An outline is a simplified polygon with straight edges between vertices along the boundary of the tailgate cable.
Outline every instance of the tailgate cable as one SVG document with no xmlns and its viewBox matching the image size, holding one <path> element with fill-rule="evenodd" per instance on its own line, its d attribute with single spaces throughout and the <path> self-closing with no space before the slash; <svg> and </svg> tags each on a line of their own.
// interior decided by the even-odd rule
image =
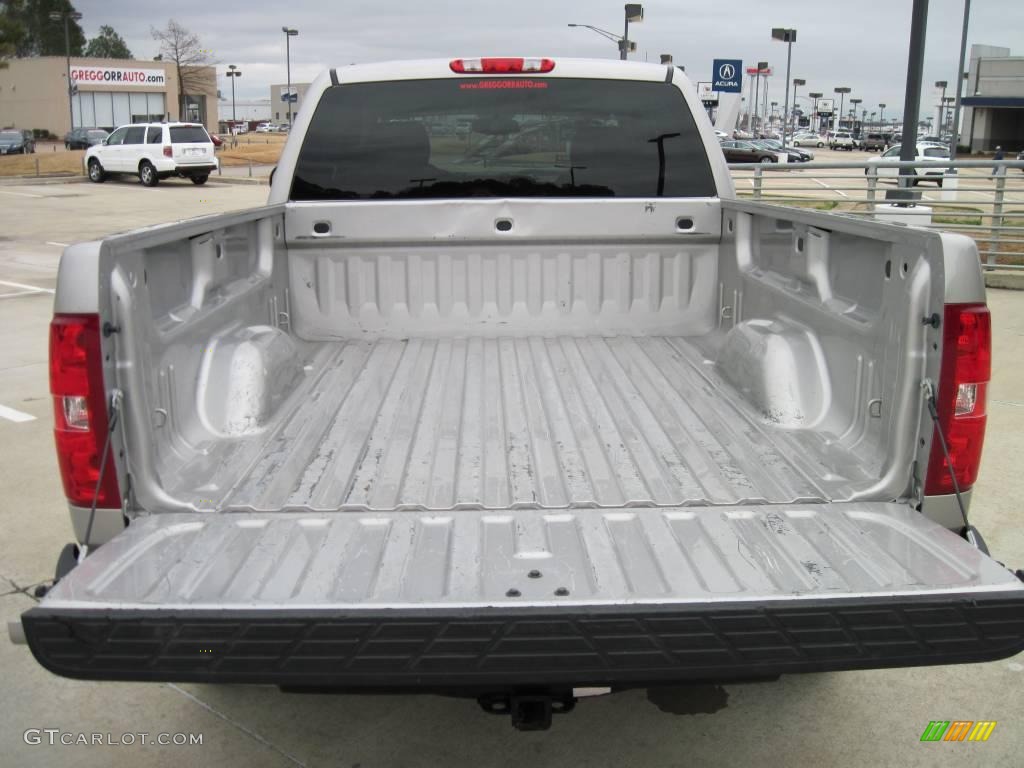
<svg viewBox="0 0 1024 768">
<path fill-rule="evenodd" d="M 965 536 L 971 544 L 978 546 L 977 540 L 969 523 L 965 505 L 962 498 L 960 489 L 941 424 L 939 420 L 936 403 L 934 386 L 932 381 L 926 378 L 922 381 L 921 386 L 930 415 L 935 427 L 935 432 L 938 437 L 947 465 L 957 502 L 964 524 Z"/>
<path fill-rule="evenodd" d="M 97 509 L 98 499 L 103 480 L 113 435 L 117 425 L 120 408 L 123 400 L 123 393 L 116 389 L 112 393 L 110 399 L 110 412 L 109 425 L 101 455 L 97 482 L 95 487 L 83 544 L 80 553 L 79 562 L 83 561 L 89 553 L 91 533 Z"/>
</svg>

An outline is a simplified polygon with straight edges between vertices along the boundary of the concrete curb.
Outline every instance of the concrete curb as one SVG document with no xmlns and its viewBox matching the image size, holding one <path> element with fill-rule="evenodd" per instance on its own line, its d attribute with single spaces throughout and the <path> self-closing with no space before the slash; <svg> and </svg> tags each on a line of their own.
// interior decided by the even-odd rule
<svg viewBox="0 0 1024 768">
<path fill-rule="evenodd" d="M 269 186 L 269 178 L 265 177 L 243 177 L 221 176 L 211 175 L 208 183 L 223 184 L 250 185 L 256 185 Z"/>
<path fill-rule="evenodd" d="M 1001 270 L 985 271 L 984 275 L 986 288 L 990 288 L 1014 290 L 1024 290 L 1024 269 L 1020 270 Z"/>
<path fill-rule="evenodd" d="M 4 177 L 0 178 L 0 186 L 46 185 L 51 184 L 78 183 L 86 181 L 88 178 L 84 175 L 67 175 L 65 176 L 44 176 Z"/>
</svg>

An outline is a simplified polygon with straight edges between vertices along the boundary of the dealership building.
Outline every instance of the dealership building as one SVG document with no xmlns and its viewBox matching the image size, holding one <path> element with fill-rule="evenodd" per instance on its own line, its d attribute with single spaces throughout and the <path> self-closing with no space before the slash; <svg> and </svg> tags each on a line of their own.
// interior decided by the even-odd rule
<svg viewBox="0 0 1024 768">
<path fill-rule="evenodd" d="M 273 113 L 271 119 L 276 124 L 288 123 L 288 101 L 287 96 L 289 92 L 287 84 L 278 83 L 270 85 L 271 108 Z M 305 100 L 311 83 L 296 83 L 292 82 L 291 87 L 292 100 L 291 111 L 293 121 Z"/>
<path fill-rule="evenodd" d="M 1007 151 L 1018 151 L 1024 148 L 1024 57 L 1012 56 L 1010 48 L 982 45 L 972 45 L 965 94 L 962 99 L 963 111 L 960 142 L 969 146 L 972 152 L 991 151 L 1000 146 Z"/>
<path fill-rule="evenodd" d="M 35 57 L 10 59 L 7 68 L 0 69 L 0 126 L 27 129 L 44 129 L 60 137 L 73 127 L 97 127 L 109 129 L 128 123 L 166 120 L 200 122 L 213 132 L 218 127 L 218 107 L 216 74 L 213 66 L 196 68 L 197 91 L 180 98 L 177 71 L 173 62 L 75 57 L 71 59 L 70 72 L 74 90 L 69 111 L 67 80 L 68 70 L 65 57 Z"/>
</svg>

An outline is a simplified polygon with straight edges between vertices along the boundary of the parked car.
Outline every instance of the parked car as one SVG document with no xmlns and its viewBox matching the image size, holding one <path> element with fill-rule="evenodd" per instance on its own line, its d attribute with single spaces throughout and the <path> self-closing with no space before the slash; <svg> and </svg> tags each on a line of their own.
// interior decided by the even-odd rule
<svg viewBox="0 0 1024 768">
<path fill-rule="evenodd" d="M 201 124 L 185 123 L 153 123 L 124 126 L 116 129 L 102 144 L 87 149 L 85 160 L 90 181 L 101 183 L 113 174 L 136 174 L 144 186 L 154 186 L 161 180 L 174 176 L 187 178 L 197 185 L 205 184 L 210 174 L 218 168 L 214 145 L 205 128 Z"/>
<path fill-rule="evenodd" d="M 471 697 L 523 730 L 546 728 L 582 695 L 702 680 L 771 679 L 782 674 L 994 661 L 1024 651 L 1024 582 L 985 548 L 968 515 L 983 448 L 991 351 L 990 318 L 977 248 L 969 237 L 738 198 L 734 182 L 685 72 L 634 62 L 610 78 L 607 60 L 483 58 L 355 65 L 323 73 L 308 88 L 309 105 L 270 186 L 268 205 L 131 231 L 69 247 L 60 262 L 49 341 L 57 467 L 78 543 L 67 544 L 52 587 L 22 614 L 20 627 L 36 661 L 58 675 L 94 680 L 275 685 L 295 691 L 430 692 Z M 429 141 L 429 121 L 467 117 L 495 131 L 492 142 Z M 539 153 L 515 137 L 541 122 L 566 131 L 560 151 Z M 6 652 L 4 673 L 29 676 Z M 532 87 L 480 88 L 480 81 Z"/>
<path fill-rule="evenodd" d="M 35 143 L 32 132 L 27 130 L 7 129 L 5 130 L 0 130 L 0 155 L 19 154 L 27 154 L 35 152 Z"/>
<path fill-rule="evenodd" d="M 850 151 L 856 148 L 856 142 L 852 134 L 847 131 L 838 131 L 830 136 L 829 141 L 829 148 L 833 150 L 842 149 Z"/>
<path fill-rule="evenodd" d="M 779 154 L 786 154 L 788 158 L 788 162 L 807 162 L 813 159 L 814 155 L 810 152 L 797 147 L 789 146 L 783 148 L 781 140 L 767 139 L 763 139 L 750 142 L 757 146 Z"/>
<path fill-rule="evenodd" d="M 776 152 L 757 146 L 753 140 L 727 140 L 720 143 L 727 162 L 734 163 L 771 163 L 778 162 L 778 157 Z"/>
<path fill-rule="evenodd" d="M 799 133 L 794 136 L 793 142 L 794 146 L 813 146 L 819 148 L 825 147 L 825 138 L 815 133 Z"/>
<path fill-rule="evenodd" d="M 261 123 L 256 126 L 255 131 L 257 133 L 268 133 L 273 132 L 274 129 L 271 123 Z"/>
<path fill-rule="evenodd" d="M 886 140 L 883 134 L 879 133 L 867 133 L 861 142 L 860 149 L 867 151 L 874 151 L 883 152 L 886 146 Z"/>
<path fill-rule="evenodd" d="M 919 142 L 916 146 L 915 162 L 922 164 L 913 170 L 915 178 L 911 184 L 915 186 L 922 181 L 934 182 L 941 188 L 946 169 L 945 165 L 931 167 L 927 166 L 949 162 L 950 157 L 948 147 L 929 143 Z M 876 172 L 878 177 L 885 178 L 895 178 L 900 175 L 898 167 L 893 167 L 888 164 L 900 161 L 901 145 L 895 145 L 877 157 L 869 159 L 868 163 L 877 164 Z M 865 174 L 869 173 L 866 168 Z"/>
<path fill-rule="evenodd" d="M 1024 161 L 1024 151 L 1020 151 L 1022 152 L 1019 152 L 1016 158 L 1017 161 Z M 1020 167 L 1021 172 L 1024 172 L 1024 167 L 1022 167 L 1021 169 Z"/>
<path fill-rule="evenodd" d="M 64 138 L 65 147 L 69 150 L 86 149 L 97 144 L 101 144 L 109 135 L 108 131 L 98 128 L 76 128 L 66 134 Z"/>
<path fill-rule="evenodd" d="M 223 139 L 219 138 L 221 137 L 215 133 L 210 133 L 209 136 L 216 150 L 222 147 L 224 143 Z"/>
</svg>

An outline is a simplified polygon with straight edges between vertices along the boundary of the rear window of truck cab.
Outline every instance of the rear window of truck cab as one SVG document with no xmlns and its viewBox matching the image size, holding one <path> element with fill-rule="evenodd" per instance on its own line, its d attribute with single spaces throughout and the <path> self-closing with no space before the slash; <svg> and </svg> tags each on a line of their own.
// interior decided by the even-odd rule
<svg viewBox="0 0 1024 768">
<path fill-rule="evenodd" d="M 562 78 L 503 77 L 499 76 L 345 84 L 326 89 L 316 108 L 299 153 L 290 196 L 295 200 L 395 199 L 487 197 L 709 197 L 717 194 L 705 147 L 682 93 L 670 83 Z"/>
</svg>

